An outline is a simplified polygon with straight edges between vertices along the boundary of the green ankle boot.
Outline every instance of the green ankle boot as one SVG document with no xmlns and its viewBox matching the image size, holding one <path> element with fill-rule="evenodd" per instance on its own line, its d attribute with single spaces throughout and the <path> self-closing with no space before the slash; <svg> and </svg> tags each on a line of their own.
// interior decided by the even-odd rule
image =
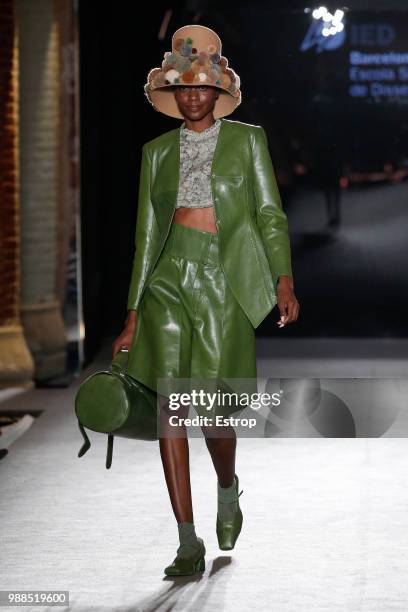
<svg viewBox="0 0 408 612">
<path fill-rule="evenodd" d="M 164 573 L 169 576 L 176 576 L 189 575 L 206 570 L 205 569 L 205 560 L 204 556 L 206 551 L 202 538 L 197 537 L 198 545 L 193 547 L 189 545 L 180 545 L 177 551 L 177 555 L 171 564 L 164 569 Z"/>
<path fill-rule="evenodd" d="M 231 503 L 231 501 L 236 501 L 238 506 L 231 519 L 221 519 L 217 511 L 216 531 L 220 550 L 232 550 L 241 531 L 243 519 L 243 515 L 239 505 L 239 498 L 243 491 L 238 494 L 239 484 L 238 476 L 235 474 L 234 478 L 235 480 L 235 486 L 236 494 L 233 499 L 228 502 L 220 502 L 223 503 Z"/>
</svg>

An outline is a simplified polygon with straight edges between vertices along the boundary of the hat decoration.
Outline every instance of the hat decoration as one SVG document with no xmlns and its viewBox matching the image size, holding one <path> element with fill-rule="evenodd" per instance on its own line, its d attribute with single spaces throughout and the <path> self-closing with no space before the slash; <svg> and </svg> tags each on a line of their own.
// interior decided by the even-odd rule
<svg viewBox="0 0 408 612">
<path fill-rule="evenodd" d="M 228 59 L 221 54 L 221 41 L 214 31 L 204 26 L 195 25 L 181 27 L 173 36 L 172 43 L 172 51 L 165 52 L 161 67 L 153 68 L 148 74 L 147 83 L 143 86 L 146 96 L 156 109 L 175 117 L 182 117 L 175 104 L 171 103 L 169 96 L 175 97 L 171 90 L 166 91 L 166 102 L 162 95 L 164 88 L 169 88 L 176 85 L 207 85 L 219 88 L 221 93 L 229 94 L 233 99 L 228 101 L 223 98 L 215 109 L 214 116 L 218 117 L 230 113 L 241 101 L 240 78 L 233 69 L 229 67 Z M 156 94 L 158 89 L 162 90 L 160 95 Z"/>
</svg>

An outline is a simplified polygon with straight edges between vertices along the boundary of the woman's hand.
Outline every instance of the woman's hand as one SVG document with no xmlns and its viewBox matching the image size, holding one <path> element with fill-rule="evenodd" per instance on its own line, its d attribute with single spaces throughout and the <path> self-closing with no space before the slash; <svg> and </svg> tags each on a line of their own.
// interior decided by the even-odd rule
<svg viewBox="0 0 408 612">
<path fill-rule="evenodd" d="M 119 336 L 115 340 L 112 345 L 112 360 L 119 351 L 120 351 L 122 347 L 127 348 L 128 351 L 130 351 L 131 346 L 136 328 L 136 317 L 134 314 L 132 317 L 128 317 L 125 327 Z"/>
<path fill-rule="evenodd" d="M 277 302 L 280 313 L 280 320 L 276 322 L 280 328 L 289 323 L 295 322 L 298 318 L 300 306 L 293 291 L 293 282 L 290 276 L 280 276 L 278 284 L 278 298 Z"/>
</svg>

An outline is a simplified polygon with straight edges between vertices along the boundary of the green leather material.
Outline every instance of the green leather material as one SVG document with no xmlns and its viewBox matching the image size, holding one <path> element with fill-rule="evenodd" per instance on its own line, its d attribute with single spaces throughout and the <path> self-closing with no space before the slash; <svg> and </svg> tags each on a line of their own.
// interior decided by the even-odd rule
<svg viewBox="0 0 408 612">
<path fill-rule="evenodd" d="M 232 550 L 241 531 L 243 520 L 243 515 L 238 502 L 238 508 L 231 520 L 221 520 L 217 513 L 216 530 L 219 547 L 222 550 Z M 238 494 L 239 484 L 238 476 L 235 473 L 235 481 L 237 497 L 236 496 L 237 501 L 243 491 Z"/>
<path fill-rule="evenodd" d="M 180 546 L 177 550 L 177 555 L 171 564 L 164 569 L 165 575 L 173 576 L 190 575 L 205 570 L 205 556 L 206 550 L 202 538 L 196 537 L 200 545 L 190 556 L 180 556 L 184 547 Z"/>
<path fill-rule="evenodd" d="M 136 328 L 129 354 L 128 373 L 155 391 L 167 396 L 174 392 L 190 392 L 189 379 L 193 379 L 197 387 L 208 393 L 214 392 L 222 384 L 226 391 L 240 393 L 242 401 L 243 394 L 258 394 L 255 340 L 255 333 L 252 325 L 230 291 L 219 263 L 218 235 L 173 223 L 167 240 L 154 272 L 148 280 L 138 312 Z M 196 413 L 211 418 L 221 415 L 226 416 L 243 408 L 243 404 L 229 403 L 227 398 L 224 403 L 215 402 L 211 409 L 201 404 L 195 406 Z"/>
<path fill-rule="evenodd" d="M 265 132 L 263 127 L 222 118 L 211 170 L 211 184 L 219 241 L 221 263 L 228 285 L 255 329 L 277 303 L 277 283 L 280 275 L 292 275 L 290 246 L 287 218 L 282 206 Z M 180 131 L 177 127 L 144 144 L 142 151 L 135 240 L 135 249 L 127 302 L 127 309 L 137 310 L 148 280 L 154 269 L 168 236 L 174 215 L 179 186 L 180 162 Z"/>
<path fill-rule="evenodd" d="M 108 439 L 106 467 L 110 467 L 112 462 L 113 436 L 117 436 L 142 440 L 158 440 L 159 415 L 156 393 L 149 389 L 126 373 L 128 351 L 119 351 L 111 363 L 109 370 L 95 372 L 86 378 L 81 384 L 75 396 L 75 411 L 78 421 L 78 425 L 85 441 L 78 454 L 79 457 L 83 456 L 90 447 L 90 442 L 84 427 L 96 432 L 108 434 Z"/>
</svg>

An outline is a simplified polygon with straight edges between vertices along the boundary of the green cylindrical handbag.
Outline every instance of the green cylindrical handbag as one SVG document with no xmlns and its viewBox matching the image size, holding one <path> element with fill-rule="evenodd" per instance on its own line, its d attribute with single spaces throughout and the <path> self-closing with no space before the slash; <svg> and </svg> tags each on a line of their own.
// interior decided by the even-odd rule
<svg viewBox="0 0 408 612">
<path fill-rule="evenodd" d="M 78 421 L 78 425 L 84 440 L 84 444 L 78 452 L 78 457 L 83 456 L 91 446 L 85 427 L 96 432 L 108 434 L 106 465 L 107 469 L 111 468 L 114 436 L 146 440 L 158 440 L 158 424 L 159 414 L 157 403 L 157 394 L 152 390 L 126 373 L 128 358 L 128 350 L 121 349 L 115 356 L 110 365 L 109 370 L 98 371 L 87 377 L 81 384 L 75 396 L 75 411 Z"/>
</svg>

